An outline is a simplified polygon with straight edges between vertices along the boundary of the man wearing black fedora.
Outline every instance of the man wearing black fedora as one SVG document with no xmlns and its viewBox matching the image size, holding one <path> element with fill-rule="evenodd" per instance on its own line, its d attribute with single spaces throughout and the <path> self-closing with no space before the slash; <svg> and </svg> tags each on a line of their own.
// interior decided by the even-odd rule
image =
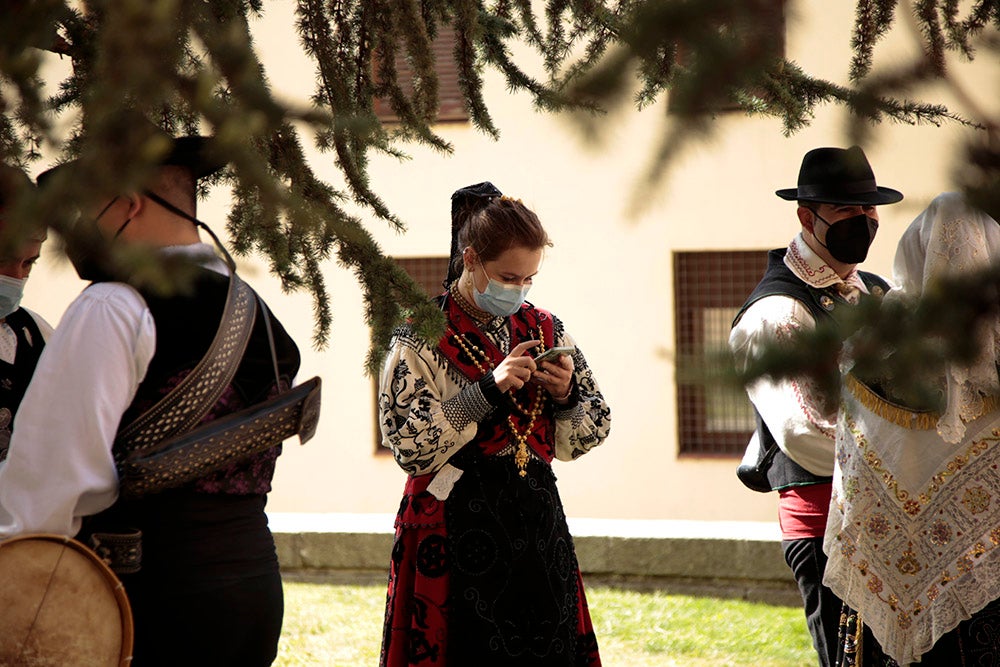
<svg viewBox="0 0 1000 667">
<path fill-rule="evenodd" d="M 0 468 L 0 540 L 29 533 L 50 533 L 74 537 L 94 548 L 119 573 L 131 605 L 135 628 L 134 667 L 169 665 L 267 666 L 275 659 L 283 615 L 283 593 L 274 544 L 264 510 L 282 437 L 266 439 L 267 448 L 209 469 L 195 452 L 186 467 L 164 467 L 161 488 L 131 491 L 129 472 L 139 455 L 177 435 L 217 425 L 216 441 L 232 442 L 223 426 L 250 408 L 258 409 L 292 380 L 301 364 L 298 349 L 284 328 L 236 273 L 226 249 L 201 242 L 198 229 L 210 230 L 196 218 L 196 182 L 225 166 L 212 158 L 207 137 L 160 137 L 139 150 L 161 150 L 151 176 L 138 189 L 94 193 L 94 209 L 83 213 L 80 224 L 92 225 L 113 248 L 159 257 L 190 279 L 164 293 L 137 279 L 125 263 L 109 262 L 110 255 L 77 250 L 69 254 L 82 278 L 92 281 L 68 307 L 41 358 L 20 408 L 6 464 Z M 41 188 L 80 183 L 77 162 L 68 162 L 38 176 Z"/>
<path fill-rule="evenodd" d="M 881 297 L 889 286 L 881 277 L 856 269 L 866 257 L 878 227 L 877 206 L 901 201 L 902 193 L 877 185 L 871 166 L 860 146 L 845 149 L 824 147 L 811 150 L 802 158 L 797 187 L 775 191 L 780 198 L 798 203 L 796 213 L 801 230 L 785 248 L 770 251 L 765 274 L 735 318 L 729 341 L 737 365 L 744 367 L 769 344 L 787 340 L 798 331 L 815 327 L 817 323 L 837 320 L 838 314 L 867 297 Z M 823 394 L 818 382 L 803 377 L 777 380 L 762 377 L 746 387 L 756 414 L 757 427 L 745 458 L 759 478 L 756 484 L 744 483 L 759 491 L 778 491 L 778 510 L 784 556 L 800 588 L 808 627 L 822 666 L 835 664 L 841 603 L 822 582 L 826 559 L 822 547 L 832 487 L 836 418 L 836 398 Z"/>
</svg>

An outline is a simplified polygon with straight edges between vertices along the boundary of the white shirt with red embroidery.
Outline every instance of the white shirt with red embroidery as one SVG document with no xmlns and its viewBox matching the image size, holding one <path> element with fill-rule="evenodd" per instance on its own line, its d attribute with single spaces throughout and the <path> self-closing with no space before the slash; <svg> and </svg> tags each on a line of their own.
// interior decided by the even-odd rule
<svg viewBox="0 0 1000 667">
<path fill-rule="evenodd" d="M 829 411 L 824 408 L 822 399 L 815 384 L 805 379 L 774 379 L 764 377 L 747 386 L 748 396 L 783 452 L 810 473 L 820 476 L 832 476 L 834 468 L 834 442 L 836 423 L 836 405 Z M 815 318 L 801 302 L 789 296 L 771 295 L 760 299 L 748 308 L 730 333 L 729 344 L 738 368 L 742 369 L 758 356 L 766 343 L 774 341 L 788 341 L 798 330 L 815 328 Z M 807 285 L 817 288 L 835 287 L 844 284 L 868 293 L 856 270 L 844 280 L 807 245 L 800 233 L 790 242 L 784 260 L 787 267 Z"/>
</svg>

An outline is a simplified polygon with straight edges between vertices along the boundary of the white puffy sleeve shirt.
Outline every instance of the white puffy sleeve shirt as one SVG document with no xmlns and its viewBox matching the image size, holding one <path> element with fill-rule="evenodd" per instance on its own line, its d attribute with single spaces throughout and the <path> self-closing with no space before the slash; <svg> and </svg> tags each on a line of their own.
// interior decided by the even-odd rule
<svg viewBox="0 0 1000 667">
<path fill-rule="evenodd" d="M 101 512 L 117 499 L 118 478 L 111 450 L 121 416 L 132 401 L 155 350 L 155 328 L 152 316 L 138 291 L 121 283 L 98 283 L 87 288 L 70 304 L 44 349 L 31 382 L 15 418 L 8 457 L 0 467 L 0 540 L 23 533 L 44 532 L 73 536 L 79 531 L 82 517 Z"/>
<path fill-rule="evenodd" d="M 833 475 L 837 405 L 826 406 L 817 386 L 806 378 L 786 378 L 778 380 L 763 376 L 747 386 L 747 394 L 782 451 L 806 470 L 817 476 Z M 742 370 L 761 353 L 763 346 L 774 343 L 789 342 L 798 331 L 815 328 L 815 319 L 806 307 L 796 299 L 781 294 L 762 298 L 750 306 L 730 333 L 729 344 L 738 370 Z M 785 265 L 805 283 L 815 288 L 823 288 L 846 282 L 811 250 L 799 234 L 789 245 L 785 258 Z M 867 291 L 857 274 L 853 272 L 846 281 L 861 290 Z"/>
<path fill-rule="evenodd" d="M 786 378 L 779 380 L 763 377 L 746 386 L 747 394 L 782 451 L 802 467 L 817 476 L 829 476 L 833 473 L 836 411 L 824 411 L 814 385 L 799 378 Z M 796 331 L 813 328 L 816 322 L 807 309 L 797 300 L 787 296 L 768 296 L 759 300 L 748 309 L 730 335 L 729 343 L 734 355 L 738 369 L 742 370 L 759 355 L 762 348 L 769 343 L 791 340 Z"/>
</svg>

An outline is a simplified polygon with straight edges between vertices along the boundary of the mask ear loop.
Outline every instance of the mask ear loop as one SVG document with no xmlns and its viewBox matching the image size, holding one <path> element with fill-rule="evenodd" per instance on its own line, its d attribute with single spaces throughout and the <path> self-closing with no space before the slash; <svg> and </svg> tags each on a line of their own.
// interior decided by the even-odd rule
<svg viewBox="0 0 1000 667">
<path fill-rule="evenodd" d="M 120 197 L 117 195 L 112 198 L 98 214 L 94 219 L 95 221 L 99 221 L 103 216 L 117 200 Z"/>
<path fill-rule="evenodd" d="M 232 257 L 213 230 L 206 224 L 175 206 L 152 191 L 145 190 L 144 194 L 167 210 L 191 222 L 197 227 L 206 231 L 221 252 L 232 274 L 236 275 L 236 264 Z M 280 375 L 276 352 L 276 347 L 274 339 L 270 312 L 259 295 L 254 292 L 261 310 L 264 316 L 264 323 L 269 343 L 275 377 L 275 391 L 282 394 Z"/>
<path fill-rule="evenodd" d="M 832 228 L 832 224 L 820 215 L 817 210 L 810 209 L 815 219 L 817 219 L 826 225 L 829 233 L 830 228 Z M 821 242 L 815 232 L 815 220 L 814 222 L 814 227 L 813 236 L 820 245 L 825 249 L 829 250 L 827 244 L 822 241 Z"/>
<path fill-rule="evenodd" d="M 98 222 L 117 200 L 121 195 L 115 195 L 101 210 L 94 219 L 94 223 Z M 118 229 L 115 233 L 113 238 L 117 239 L 132 220 L 130 216 Z"/>
</svg>

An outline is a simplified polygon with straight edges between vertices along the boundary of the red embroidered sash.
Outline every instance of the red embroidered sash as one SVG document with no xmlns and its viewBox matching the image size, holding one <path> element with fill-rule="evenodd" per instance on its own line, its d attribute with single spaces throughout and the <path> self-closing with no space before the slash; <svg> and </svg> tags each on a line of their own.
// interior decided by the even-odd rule
<svg viewBox="0 0 1000 667">
<path fill-rule="evenodd" d="M 450 295 L 446 295 L 446 312 L 448 326 L 437 347 L 453 366 L 472 382 L 479 380 L 494 367 L 500 364 L 505 356 L 479 328 L 477 324 L 456 302 Z M 551 462 L 554 457 L 554 418 L 551 400 L 546 391 L 532 381 L 512 394 L 513 401 L 529 412 L 537 400 L 544 401 L 542 411 L 536 418 L 527 437 L 527 446 L 546 462 Z M 515 442 L 508 419 L 509 415 L 517 432 L 523 434 L 532 420 L 512 403 L 508 409 L 498 408 L 486 422 L 480 423 L 476 436 L 469 444 L 477 444 L 486 455 L 496 454 Z M 552 315 L 546 311 L 524 304 L 519 311 L 509 318 L 511 330 L 511 348 L 522 342 L 530 340 L 542 340 L 543 344 L 535 348 L 536 353 L 554 345 L 554 331 Z"/>
</svg>

